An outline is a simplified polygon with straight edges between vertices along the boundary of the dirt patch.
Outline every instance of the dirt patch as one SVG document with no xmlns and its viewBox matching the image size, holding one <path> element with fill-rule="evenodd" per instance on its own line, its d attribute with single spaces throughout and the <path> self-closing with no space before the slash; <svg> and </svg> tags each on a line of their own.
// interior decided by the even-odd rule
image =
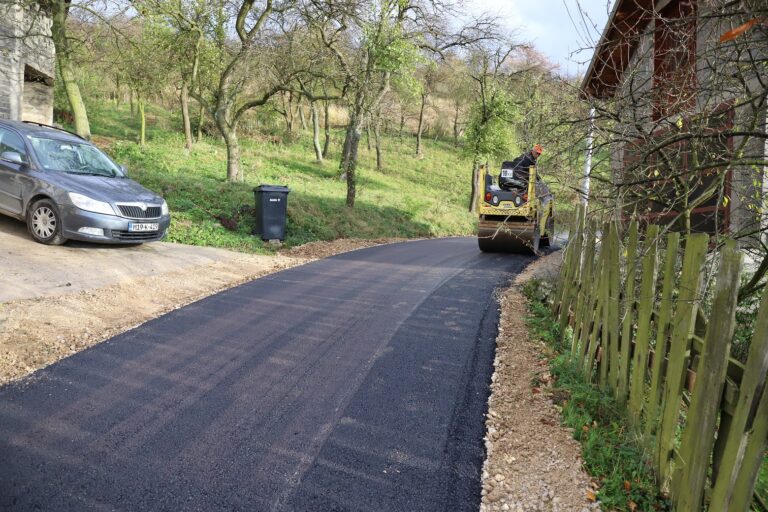
<svg viewBox="0 0 768 512">
<path fill-rule="evenodd" d="M 587 501 L 592 481 L 583 468 L 580 445 L 572 436 L 572 432 L 561 425 L 559 411 L 555 404 L 560 398 L 552 395 L 548 389 L 551 379 L 542 344 L 529 338 L 525 319 L 528 315 L 526 299 L 518 288 L 530 278 L 556 274 L 563 256 L 558 252 L 539 259 L 518 276 L 513 286 L 501 294 L 501 314 L 488 416 L 486 422 L 486 440 L 487 456 L 482 475 L 482 496 L 481 511 L 580 511 L 597 509 L 600 505 Z"/>
<path fill-rule="evenodd" d="M 257 256 L 212 249 L 156 243 L 122 250 L 113 248 L 71 247 L 55 248 L 39 246 L 21 236 L 15 238 L 6 232 L 4 240 L 3 283 L 0 306 L 0 385 L 26 376 L 37 370 L 170 311 L 210 295 L 267 274 L 330 255 L 380 244 L 384 241 L 344 240 L 302 246 L 286 252 L 291 255 Z M 124 270 L 129 267 L 127 251 L 138 251 L 133 257 L 146 263 L 144 276 Z M 46 261 L 35 262 L 39 253 L 49 264 L 57 260 L 68 265 L 66 271 L 45 268 Z M 97 262 L 103 263 L 107 272 L 93 270 Z M 115 265 L 107 265 L 117 257 L 127 258 Z M 40 279 L 40 273 L 48 271 L 48 279 Z M 105 260 L 99 260 L 104 250 Z"/>
<path fill-rule="evenodd" d="M 354 239 L 340 239 L 328 242 L 326 241 L 321 241 L 309 243 L 287 250 L 281 252 L 283 255 L 295 258 L 299 258 L 320 259 L 344 252 L 370 247 L 383 244 L 401 242 L 408 240 L 400 238 L 383 238 L 379 239 L 368 240 Z"/>
</svg>

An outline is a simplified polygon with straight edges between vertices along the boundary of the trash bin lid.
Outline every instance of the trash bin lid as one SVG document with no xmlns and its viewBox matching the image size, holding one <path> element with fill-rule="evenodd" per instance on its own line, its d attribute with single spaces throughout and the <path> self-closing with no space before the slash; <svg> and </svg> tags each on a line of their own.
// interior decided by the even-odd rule
<svg viewBox="0 0 768 512">
<path fill-rule="evenodd" d="M 254 187 L 254 192 L 280 192 L 289 193 L 290 189 L 286 186 L 274 185 L 270 185 L 262 184 L 255 188 Z"/>
</svg>

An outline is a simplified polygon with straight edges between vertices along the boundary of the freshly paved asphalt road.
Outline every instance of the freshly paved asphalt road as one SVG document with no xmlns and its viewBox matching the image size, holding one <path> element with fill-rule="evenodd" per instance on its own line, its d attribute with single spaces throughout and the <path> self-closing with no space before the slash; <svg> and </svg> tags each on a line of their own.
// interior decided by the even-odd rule
<svg viewBox="0 0 768 512">
<path fill-rule="evenodd" d="M 498 314 L 493 292 L 532 259 L 526 256 L 480 254 L 473 238 L 452 238 L 387 245 L 353 252 L 274 274 L 191 304 L 38 372 L 22 382 L 0 388 L 0 510 L 88 511 L 93 510 L 157 511 L 165 510 L 434 511 L 476 510 L 479 503 L 485 413 Z"/>
</svg>

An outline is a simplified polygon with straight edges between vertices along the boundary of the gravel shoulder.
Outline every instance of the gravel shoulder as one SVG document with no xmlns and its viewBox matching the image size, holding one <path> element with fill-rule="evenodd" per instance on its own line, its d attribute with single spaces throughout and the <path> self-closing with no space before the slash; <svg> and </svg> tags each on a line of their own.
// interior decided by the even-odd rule
<svg viewBox="0 0 768 512">
<path fill-rule="evenodd" d="M 217 249 L 159 242 L 134 246 L 107 246 L 71 242 L 63 246 L 51 247 L 34 243 L 27 234 L 22 223 L 2 217 L 0 221 L 0 385 L 25 377 L 35 371 L 170 311 L 210 295 L 264 275 L 330 255 L 388 242 L 394 240 L 341 240 L 308 244 L 275 256 L 252 255 Z"/>
<path fill-rule="evenodd" d="M 527 300 L 520 291 L 521 286 L 531 278 L 552 276 L 556 273 L 562 256 L 562 252 L 555 252 L 536 261 L 517 277 L 512 287 L 502 292 L 500 299 L 501 313 L 486 427 L 486 442 L 487 456 L 483 470 L 481 511 L 582 511 L 597 508 L 598 504 L 587 502 L 587 493 L 590 488 L 591 479 L 584 469 L 580 446 L 569 430 L 561 425 L 560 416 L 547 391 L 547 385 L 551 380 L 542 344 L 529 337 L 525 319 L 528 315 Z"/>
</svg>

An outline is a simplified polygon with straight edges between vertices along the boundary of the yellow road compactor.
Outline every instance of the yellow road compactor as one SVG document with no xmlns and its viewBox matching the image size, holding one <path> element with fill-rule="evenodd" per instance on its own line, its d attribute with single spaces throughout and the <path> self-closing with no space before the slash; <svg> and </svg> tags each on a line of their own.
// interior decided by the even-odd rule
<svg viewBox="0 0 768 512">
<path fill-rule="evenodd" d="M 540 247 L 548 246 L 554 234 L 554 198 L 547 186 L 539 177 L 535 166 L 526 167 L 515 167 L 513 162 L 504 162 L 497 180 L 484 167 L 479 173 L 477 187 L 478 195 L 478 247 L 484 252 L 530 253 L 540 256 Z"/>
</svg>

